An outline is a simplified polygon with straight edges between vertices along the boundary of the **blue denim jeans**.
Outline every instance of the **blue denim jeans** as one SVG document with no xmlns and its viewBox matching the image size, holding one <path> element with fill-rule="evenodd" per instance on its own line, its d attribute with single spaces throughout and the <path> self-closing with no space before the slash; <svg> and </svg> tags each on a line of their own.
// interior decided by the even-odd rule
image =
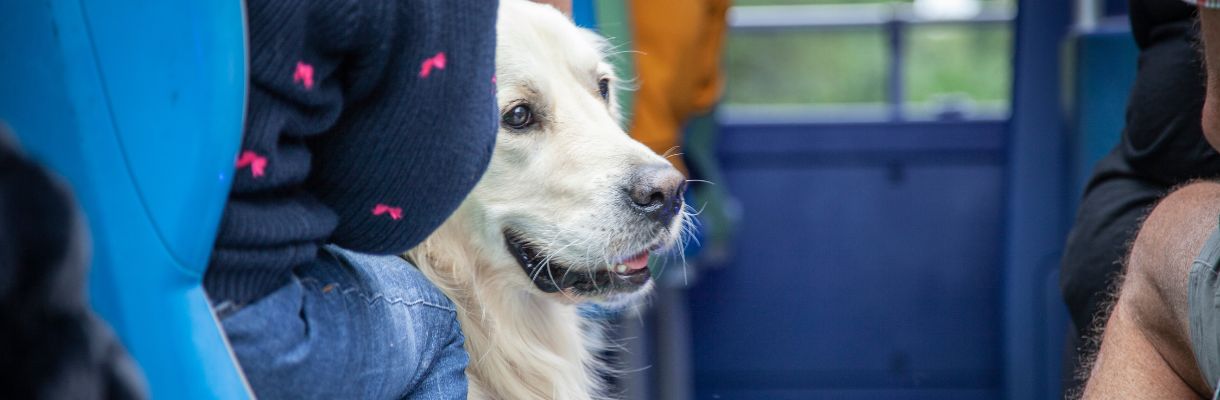
<svg viewBox="0 0 1220 400">
<path fill-rule="evenodd" d="M 256 302 L 239 307 L 224 303 L 217 306 L 225 332 L 251 386 L 259 399 L 308 399 L 312 398 L 377 399 L 466 399 L 467 384 L 464 372 L 468 359 L 453 304 L 413 266 L 397 256 L 369 256 L 329 246 L 320 252 L 317 262 L 296 270 L 290 283 Z"/>
</svg>

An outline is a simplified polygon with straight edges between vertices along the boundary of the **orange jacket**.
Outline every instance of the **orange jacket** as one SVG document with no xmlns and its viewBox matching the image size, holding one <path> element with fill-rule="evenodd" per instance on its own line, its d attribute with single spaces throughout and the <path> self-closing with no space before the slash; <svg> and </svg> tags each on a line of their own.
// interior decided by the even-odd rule
<svg viewBox="0 0 1220 400">
<path fill-rule="evenodd" d="M 631 0 L 629 7 L 632 24 L 639 89 L 635 95 L 631 132 L 633 136 L 658 153 L 680 152 L 682 125 L 691 116 L 710 111 L 722 94 L 724 77 L 718 65 L 727 28 L 726 15 L 731 0 Z M 669 157 L 670 161 L 685 174 L 686 168 L 680 157 Z"/>
</svg>

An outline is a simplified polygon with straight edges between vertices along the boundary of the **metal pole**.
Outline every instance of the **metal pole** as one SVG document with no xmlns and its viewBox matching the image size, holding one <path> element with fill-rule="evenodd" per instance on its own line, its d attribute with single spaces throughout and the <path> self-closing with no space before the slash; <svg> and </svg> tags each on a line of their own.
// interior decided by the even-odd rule
<svg viewBox="0 0 1220 400">
<path fill-rule="evenodd" d="M 893 18 L 884 25 L 887 33 L 889 54 L 887 86 L 887 105 L 889 109 L 890 120 L 895 122 L 904 120 L 904 81 L 903 77 L 904 67 L 904 43 L 903 39 L 905 28 L 905 21 L 898 18 Z"/>
<path fill-rule="evenodd" d="M 1075 5 L 1075 25 L 1078 31 L 1088 31 L 1094 29 L 1098 24 L 1102 13 L 1100 0 L 1076 0 Z"/>
</svg>

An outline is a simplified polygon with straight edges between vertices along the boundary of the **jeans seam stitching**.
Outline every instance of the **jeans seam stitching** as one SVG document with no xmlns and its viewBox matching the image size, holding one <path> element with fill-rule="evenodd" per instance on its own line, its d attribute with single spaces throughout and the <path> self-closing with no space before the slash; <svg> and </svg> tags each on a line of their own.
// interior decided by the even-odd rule
<svg viewBox="0 0 1220 400">
<path fill-rule="evenodd" d="M 329 283 L 334 286 L 340 294 L 358 296 L 371 306 L 379 300 L 389 304 L 396 304 L 406 306 L 423 305 L 451 312 L 456 312 L 455 307 L 450 307 L 442 305 L 428 299 L 416 299 L 408 300 L 402 297 L 389 298 L 383 294 L 378 294 L 371 296 L 358 288 L 350 287 L 344 288 L 340 283 Z M 302 278 L 302 283 L 309 282 L 320 286 L 322 282 L 314 278 Z"/>
</svg>

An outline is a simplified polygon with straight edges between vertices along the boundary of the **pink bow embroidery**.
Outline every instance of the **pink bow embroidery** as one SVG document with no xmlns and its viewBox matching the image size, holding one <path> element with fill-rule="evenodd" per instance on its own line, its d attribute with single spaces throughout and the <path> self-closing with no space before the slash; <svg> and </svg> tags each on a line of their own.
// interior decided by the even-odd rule
<svg viewBox="0 0 1220 400">
<path fill-rule="evenodd" d="M 432 57 L 426 59 L 422 62 L 419 77 L 426 78 L 431 74 L 433 68 L 440 70 L 444 69 L 446 65 L 446 57 L 444 52 L 439 52 Z"/>
<path fill-rule="evenodd" d="M 373 215 L 377 216 L 388 213 L 390 217 L 394 220 L 400 220 L 402 217 L 402 209 L 398 207 L 393 207 L 383 204 L 377 204 L 372 211 Z"/>
<path fill-rule="evenodd" d="M 247 150 L 242 152 L 236 162 L 236 168 L 240 169 L 248 166 L 250 167 L 252 176 L 256 178 L 261 177 L 265 174 L 265 168 L 267 164 L 267 159 L 252 151 Z"/>
<path fill-rule="evenodd" d="M 299 61 L 297 62 L 293 78 L 294 83 L 302 83 L 306 90 L 310 90 L 314 84 L 313 75 L 313 67 L 309 64 Z"/>
</svg>

